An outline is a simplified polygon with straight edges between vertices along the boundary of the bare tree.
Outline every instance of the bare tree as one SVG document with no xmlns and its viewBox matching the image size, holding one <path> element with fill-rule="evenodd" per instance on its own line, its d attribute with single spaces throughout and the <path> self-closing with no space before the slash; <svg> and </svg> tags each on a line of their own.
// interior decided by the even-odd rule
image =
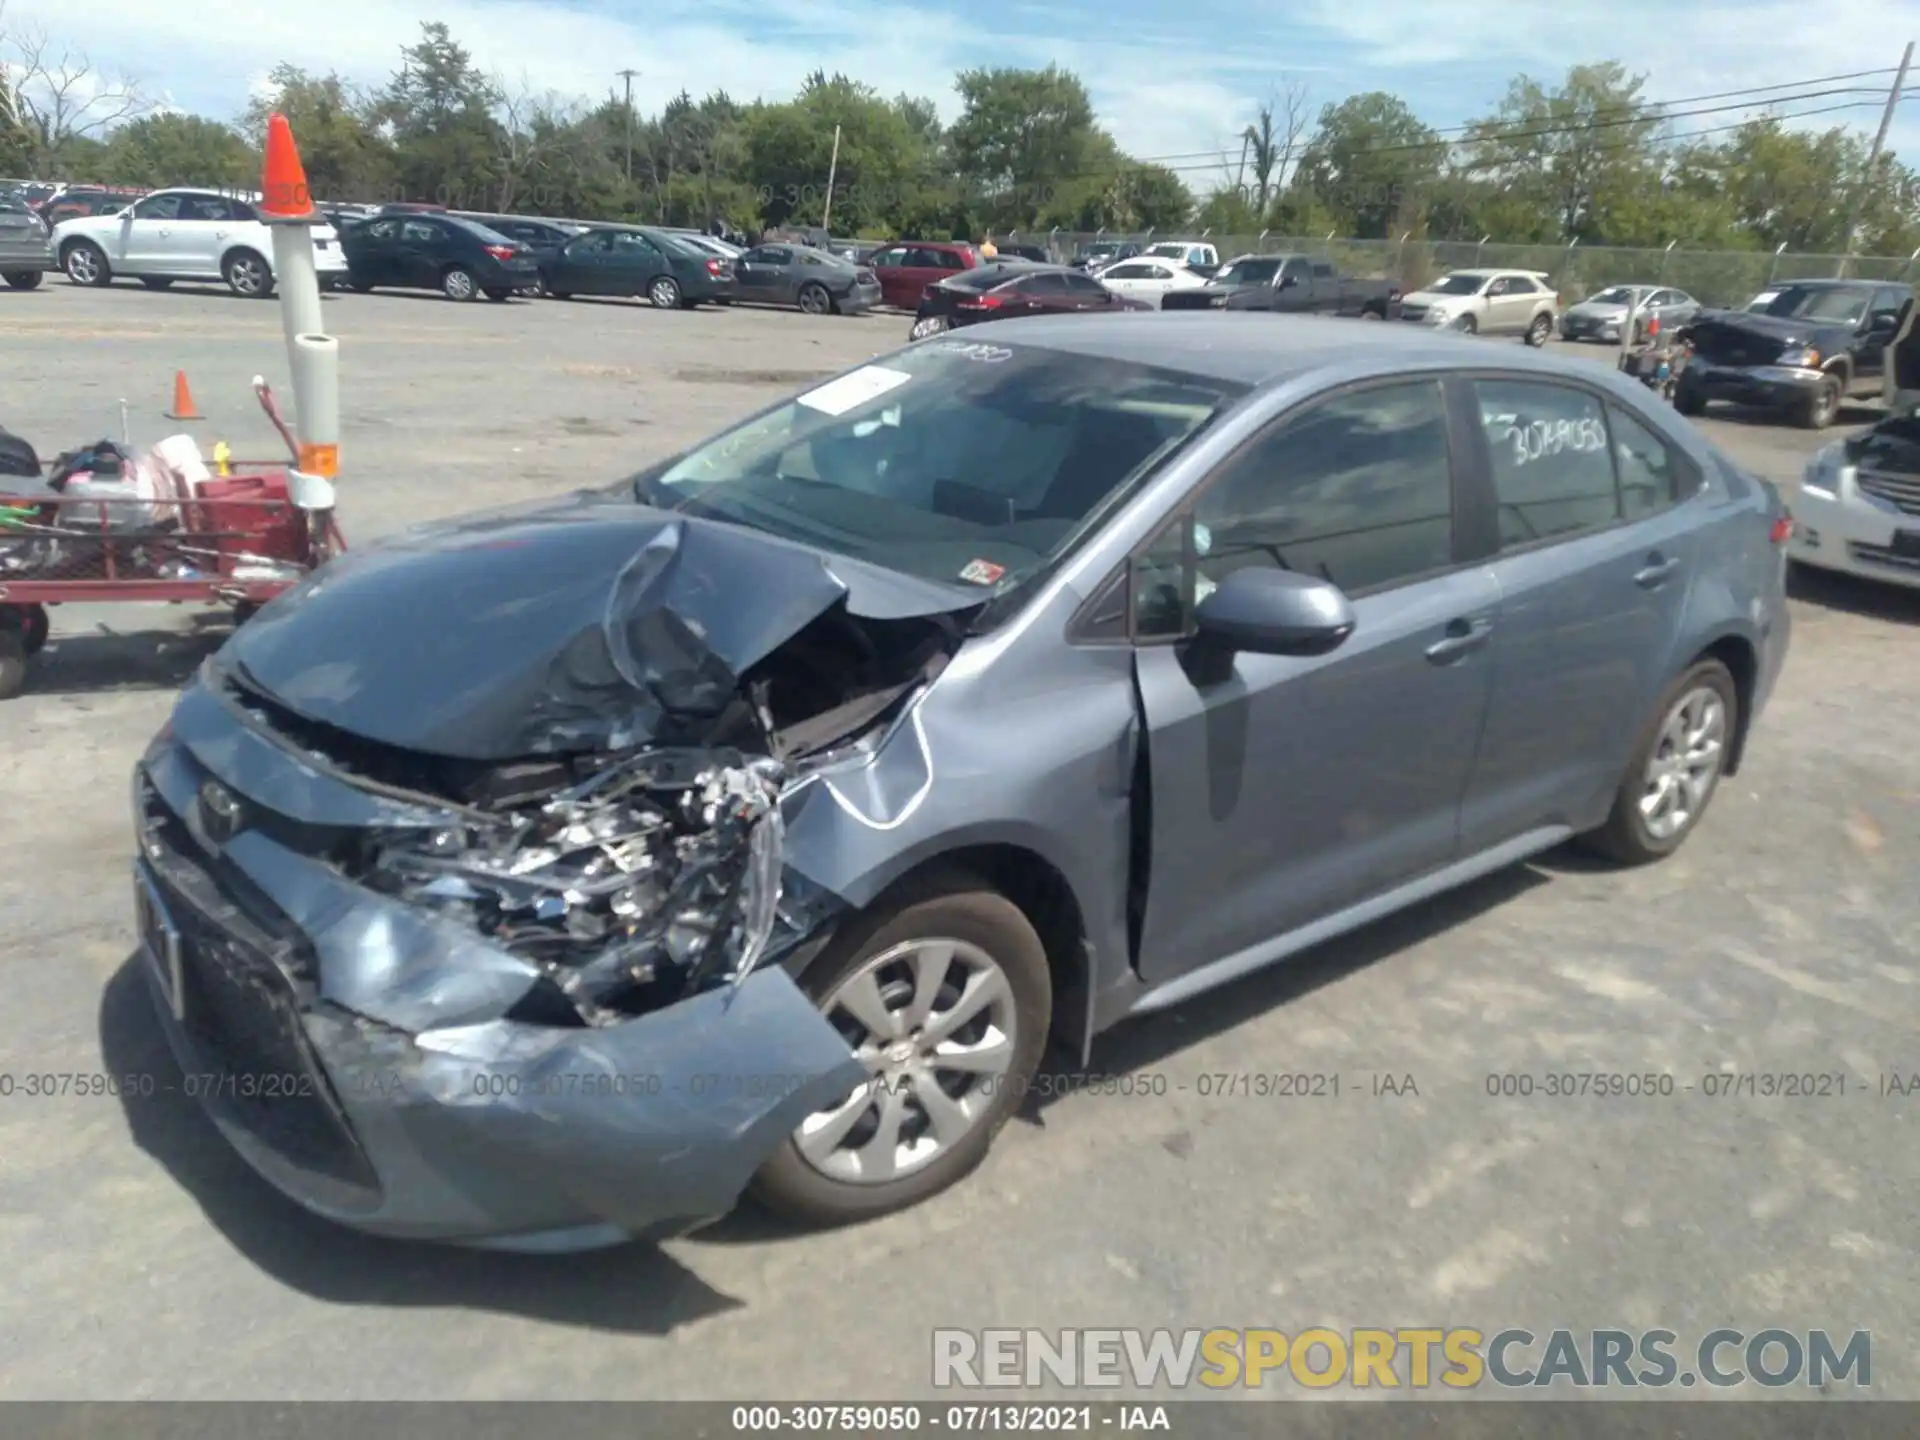
<svg viewBox="0 0 1920 1440">
<path fill-rule="evenodd" d="M 501 211 L 510 211 L 516 202 L 523 202 L 531 186 L 535 208 L 545 208 L 534 182 L 545 169 L 558 140 L 578 121 L 580 107 L 551 90 L 536 95 L 524 74 L 518 87 L 511 87 L 498 74 L 493 77 L 501 151 L 499 160 L 497 205 Z"/>
<path fill-rule="evenodd" d="M 1243 155 L 1253 170 L 1255 181 L 1253 201 L 1263 215 L 1274 196 L 1286 183 L 1289 172 L 1300 148 L 1308 124 L 1308 91 L 1303 83 L 1289 81 L 1283 91 L 1260 106 L 1253 121 L 1243 132 Z"/>
<path fill-rule="evenodd" d="M 152 108 L 124 76 L 110 80 L 95 69 L 86 55 L 57 43 L 43 28 L 0 29 L 0 61 L 8 71 L 9 104 L 28 139 L 35 174 L 51 174 L 61 165 L 62 151 L 76 139 L 96 139 L 119 124 L 147 113 Z"/>
</svg>

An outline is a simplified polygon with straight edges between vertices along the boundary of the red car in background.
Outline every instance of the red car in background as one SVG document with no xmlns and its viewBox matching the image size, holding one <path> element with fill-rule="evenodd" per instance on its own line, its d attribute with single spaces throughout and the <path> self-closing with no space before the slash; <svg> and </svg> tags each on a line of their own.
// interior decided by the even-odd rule
<svg viewBox="0 0 1920 1440">
<path fill-rule="evenodd" d="M 116 214 L 149 192 L 145 188 L 83 185 L 67 186 L 34 207 L 50 227 L 75 218 Z"/>
<path fill-rule="evenodd" d="M 890 245 L 872 256 L 866 263 L 879 279 L 883 304 L 916 311 L 927 287 L 954 274 L 976 268 L 983 262 L 977 247 L 961 242 L 926 242 L 912 241 Z"/>
<path fill-rule="evenodd" d="M 1146 303 L 1119 295 L 1078 269 L 1065 266 L 1036 264 L 1022 260 L 1005 261 L 987 258 L 963 273 L 955 273 L 924 288 L 909 338 L 914 340 L 990 320 L 1059 313 L 1111 313 L 1151 310 Z"/>
</svg>

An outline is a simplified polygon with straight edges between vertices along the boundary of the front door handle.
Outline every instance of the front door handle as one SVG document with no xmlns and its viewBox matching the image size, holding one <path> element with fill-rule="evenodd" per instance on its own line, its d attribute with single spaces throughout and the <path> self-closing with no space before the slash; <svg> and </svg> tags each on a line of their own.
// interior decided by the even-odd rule
<svg viewBox="0 0 1920 1440">
<path fill-rule="evenodd" d="M 1678 567 L 1679 563 L 1677 559 L 1662 556 L 1657 552 L 1649 557 L 1644 567 L 1635 573 L 1634 579 L 1636 584 L 1645 589 L 1659 588 L 1671 576 Z"/>
<path fill-rule="evenodd" d="M 1427 647 L 1424 653 L 1429 661 L 1437 665 L 1448 664 L 1461 657 L 1484 647 L 1490 638 L 1492 626 L 1489 620 L 1460 618 L 1449 623 L 1443 638 Z"/>
</svg>

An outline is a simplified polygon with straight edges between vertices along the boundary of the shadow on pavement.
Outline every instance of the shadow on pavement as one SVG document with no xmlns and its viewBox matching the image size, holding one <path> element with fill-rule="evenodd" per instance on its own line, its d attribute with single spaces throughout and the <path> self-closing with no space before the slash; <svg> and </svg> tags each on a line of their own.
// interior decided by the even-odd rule
<svg viewBox="0 0 1920 1440">
<path fill-rule="evenodd" d="M 120 1096 L 133 1140 L 191 1194 L 211 1222 L 240 1254 L 274 1279 L 311 1297 L 339 1304 L 486 1310 L 596 1330 L 658 1336 L 741 1304 L 713 1289 L 655 1246 L 638 1244 L 579 1256 L 523 1256 L 368 1237 L 313 1216 L 261 1180 L 227 1144 L 194 1100 L 182 1093 L 178 1067 L 157 1025 L 142 960 L 135 954 L 105 986 L 98 1017 L 101 1051 L 107 1074 L 154 1076 L 156 1094 Z"/>
<path fill-rule="evenodd" d="M 199 665 L 221 645 L 232 630 L 223 617 L 216 617 L 218 623 L 188 632 L 169 630 L 56 634 L 28 668 L 25 695 L 79 695 L 119 691 L 178 690 L 189 680 Z"/>
<path fill-rule="evenodd" d="M 1870 619 L 1913 625 L 1920 624 L 1920 590 L 1891 583 L 1881 583 L 1864 577 L 1796 564 L 1789 567 L 1787 593 L 1792 599 Z"/>
</svg>

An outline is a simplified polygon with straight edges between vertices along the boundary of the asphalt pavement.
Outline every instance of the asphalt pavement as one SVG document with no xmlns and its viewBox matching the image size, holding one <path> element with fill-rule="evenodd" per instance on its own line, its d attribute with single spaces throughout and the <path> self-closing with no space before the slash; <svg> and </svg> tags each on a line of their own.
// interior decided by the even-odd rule
<svg viewBox="0 0 1920 1440">
<path fill-rule="evenodd" d="M 687 1240 L 572 1259 L 520 1258 L 364 1239 L 309 1217 L 255 1179 L 180 1092 L 131 961 L 127 769 L 217 632 L 174 608 L 69 607 L 28 695 L 0 706 L 0 1072 L 16 1080 L 0 1111 L 0 1399 L 901 1398 L 929 1395 L 932 1327 L 1388 1327 L 1871 1330 L 1877 1396 L 1919 1398 L 1915 1103 L 1883 1082 L 1919 1073 L 1920 598 L 1832 582 L 1794 600 L 1795 645 L 1746 765 L 1675 860 L 1626 874 L 1551 854 L 1096 1043 L 1092 1069 L 1117 1079 L 1070 1086 L 1011 1126 L 975 1178 L 914 1212 L 828 1235 L 787 1234 L 750 1210 Z M 474 304 L 378 295 L 330 298 L 325 313 L 343 348 L 343 523 L 350 536 L 612 479 L 798 387 L 903 342 L 906 317 L 817 318 L 743 308 L 667 314 L 620 302 Z M 48 453 L 119 432 L 123 398 L 136 442 L 184 429 L 247 457 L 276 453 L 248 385 L 262 371 L 290 398 L 277 310 L 205 289 L 80 291 L 57 279 L 34 293 L 0 292 L 0 421 Z M 1702 422 L 1731 455 L 1789 488 L 1820 436 L 1736 416 Z M 1623 1099 L 1490 1096 L 1490 1075 L 1671 1074 L 1673 1093 Z M 25 1096 L 28 1073 L 158 1077 L 152 1096 Z M 1725 1074 L 1843 1076 L 1844 1089 L 1789 1100 L 1699 1079 Z M 1339 1097 L 1279 1099 L 1209 1076 L 1338 1075 Z M 162 419 L 178 369 L 207 419 L 184 427 Z"/>
</svg>

